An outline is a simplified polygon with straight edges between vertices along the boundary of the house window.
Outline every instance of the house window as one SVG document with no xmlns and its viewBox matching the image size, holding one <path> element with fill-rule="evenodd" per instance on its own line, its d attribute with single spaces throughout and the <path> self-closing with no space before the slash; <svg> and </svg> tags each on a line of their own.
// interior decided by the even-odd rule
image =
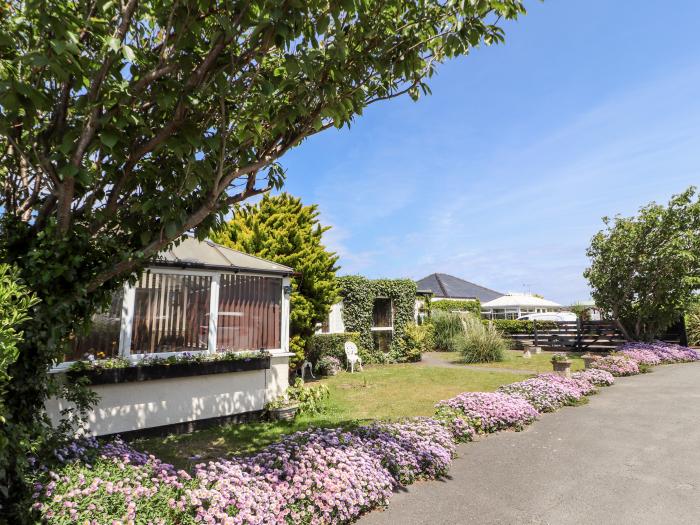
<svg viewBox="0 0 700 525">
<path fill-rule="evenodd" d="M 282 278 L 233 274 L 221 274 L 219 292 L 217 335 L 216 351 L 274 349 L 281 348 L 281 314 Z"/>
<path fill-rule="evenodd" d="M 153 273 L 144 274 L 135 289 L 135 295 L 131 350 L 131 354 L 208 350 L 208 322 L 210 305 L 211 277 L 203 275 L 180 275 Z"/>
<path fill-rule="evenodd" d="M 99 359 L 117 357 L 119 350 L 121 320 L 124 294 L 122 288 L 113 294 L 110 305 L 103 311 L 93 316 L 91 327 L 89 332 L 74 339 L 71 349 L 65 356 L 65 361 L 86 359 L 89 355 Z"/>
<path fill-rule="evenodd" d="M 390 298 L 375 298 L 373 306 L 373 328 L 393 328 L 392 302 Z"/>
<path fill-rule="evenodd" d="M 382 331 L 373 331 L 372 333 L 374 348 L 379 351 L 387 354 L 390 350 L 391 344 L 393 337 L 393 331 L 389 330 Z"/>
</svg>

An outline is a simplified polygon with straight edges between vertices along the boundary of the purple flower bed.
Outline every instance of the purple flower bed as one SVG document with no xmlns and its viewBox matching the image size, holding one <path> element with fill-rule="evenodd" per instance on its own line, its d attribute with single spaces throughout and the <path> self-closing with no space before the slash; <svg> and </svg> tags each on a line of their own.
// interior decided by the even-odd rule
<svg viewBox="0 0 700 525">
<path fill-rule="evenodd" d="M 653 354 L 663 363 L 667 364 L 672 363 L 691 362 L 700 360 L 700 354 L 697 350 L 670 343 L 656 341 L 652 343 L 634 342 L 624 344 L 620 349 L 620 353 L 639 352 L 641 351 Z"/>
<path fill-rule="evenodd" d="M 565 405 L 573 404 L 584 396 L 584 390 L 591 391 L 592 385 L 586 381 L 582 380 L 567 379 L 554 374 L 543 374 L 533 378 L 499 387 L 498 391 L 525 399 L 540 412 L 551 412 Z"/>
<path fill-rule="evenodd" d="M 360 427 L 357 431 L 371 451 L 376 455 L 391 474 L 397 485 L 407 485 L 418 479 L 443 477 L 447 472 L 455 451 L 455 441 L 451 429 L 441 421 L 429 418 L 415 418 L 401 422 L 391 423 L 380 422 L 364 427 Z"/>
<path fill-rule="evenodd" d="M 623 355 L 616 354 L 618 355 L 609 355 L 597 360 L 591 365 L 594 369 L 598 369 L 610 372 L 614 376 L 627 376 L 639 374 L 640 372 L 637 362 Z"/>
<path fill-rule="evenodd" d="M 466 392 L 448 400 L 442 401 L 436 405 L 438 415 L 448 419 L 455 416 L 462 417 L 478 432 L 488 433 L 510 428 L 520 430 L 535 420 L 539 415 L 536 409 L 522 397 L 514 396 L 499 392 Z"/>
<path fill-rule="evenodd" d="M 655 366 L 661 364 L 662 362 L 661 358 L 656 353 L 646 349 L 636 348 L 629 348 L 619 351 L 619 355 L 623 355 L 635 361 L 639 364 L 650 366 Z"/>
<path fill-rule="evenodd" d="M 607 371 L 594 368 L 573 373 L 571 378 L 578 379 L 583 379 L 595 386 L 609 386 L 613 385 L 615 380 L 613 375 Z"/>
<path fill-rule="evenodd" d="M 455 447 L 450 430 L 442 421 L 426 418 L 416 418 L 394 423 L 377 423 L 351 431 L 336 429 L 317 429 L 295 433 L 249 457 L 215 461 L 195 466 L 194 478 L 144 453 L 137 452 L 120 440 L 102 446 L 90 465 L 85 458 L 66 464 L 60 474 L 48 473 L 49 484 L 36 484 L 34 508 L 46 519 L 102 523 L 112 519 L 148 523 L 193 523 L 270 524 L 303 523 L 316 524 L 347 523 L 368 510 L 386 503 L 394 488 L 417 480 L 443 476 L 449 468 Z"/>
</svg>

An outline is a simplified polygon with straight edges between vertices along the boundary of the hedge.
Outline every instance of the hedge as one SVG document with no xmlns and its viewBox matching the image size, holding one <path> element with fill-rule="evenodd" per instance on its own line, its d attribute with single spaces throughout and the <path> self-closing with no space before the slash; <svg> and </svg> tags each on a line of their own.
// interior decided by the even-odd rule
<svg viewBox="0 0 700 525">
<path fill-rule="evenodd" d="M 494 320 L 482 320 L 483 323 L 487 325 L 491 322 L 497 330 L 503 334 L 534 334 L 534 321 L 522 320 L 512 320 L 496 319 Z M 557 326 L 556 322 L 550 321 L 536 321 L 538 330 L 546 330 L 554 328 Z"/>
<path fill-rule="evenodd" d="M 322 334 L 315 334 L 308 340 L 306 351 L 306 359 L 310 361 L 315 366 L 322 357 L 327 356 L 331 356 L 339 359 L 341 363 L 346 363 L 346 356 L 344 348 L 345 342 L 350 341 L 354 342 L 358 347 L 358 352 L 361 358 L 365 361 L 367 357 L 367 353 L 360 343 L 360 334 L 356 332 L 346 332 L 342 333 Z"/>
<path fill-rule="evenodd" d="M 442 299 L 431 302 L 431 307 L 433 311 L 442 310 L 440 311 L 457 312 L 467 312 L 472 313 L 479 318 L 481 317 L 481 304 L 478 299 L 470 300 L 459 300 L 447 299 L 443 300 Z"/>
</svg>

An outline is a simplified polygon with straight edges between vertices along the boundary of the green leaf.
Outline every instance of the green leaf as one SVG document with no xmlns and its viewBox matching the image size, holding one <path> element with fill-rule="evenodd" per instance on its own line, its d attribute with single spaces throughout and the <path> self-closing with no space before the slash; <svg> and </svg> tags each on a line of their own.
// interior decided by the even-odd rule
<svg viewBox="0 0 700 525">
<path fill-rule="evenodd" d="M 111 149 L 115 146 L 119 139 L 118 135 L 112 132 L 108 131 L 102 131 L 100 134 L 100 141 L 106 146 Z"/>
</svg>

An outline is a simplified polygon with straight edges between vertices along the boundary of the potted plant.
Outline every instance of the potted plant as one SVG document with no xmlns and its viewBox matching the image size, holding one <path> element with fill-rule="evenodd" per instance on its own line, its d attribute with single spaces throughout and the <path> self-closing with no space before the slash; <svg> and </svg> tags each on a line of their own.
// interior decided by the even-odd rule
<svg viewBox="0 0 700 525">
<path fill-rule="evenodd" d="M 273 401 L 267 404 L 266 408 L 271 419 L 279 421 L 290 421 L 294 419 L 299 409 L 299 403 L 295 400 L 290 399 L 290 398 L 286 392 Z"/>
<path fill-rule="evenodd" d="M 552 356 L 551 361 L 553 368 L 554 372 L 565 377 L 570 378 L 571 376 L 571 369 L 572 361 L 568 359 L 567 355 L 563 353 L 556 353 Z"/>
<path fill-rule="evenodd" d="M 588 353 L 581 356 L 584 362 L 585 369 L 589 369 L 592 368 L 593 363 L 599 359 L 600 359 L 600 356 L 595 355 Z"/>
</svg>

